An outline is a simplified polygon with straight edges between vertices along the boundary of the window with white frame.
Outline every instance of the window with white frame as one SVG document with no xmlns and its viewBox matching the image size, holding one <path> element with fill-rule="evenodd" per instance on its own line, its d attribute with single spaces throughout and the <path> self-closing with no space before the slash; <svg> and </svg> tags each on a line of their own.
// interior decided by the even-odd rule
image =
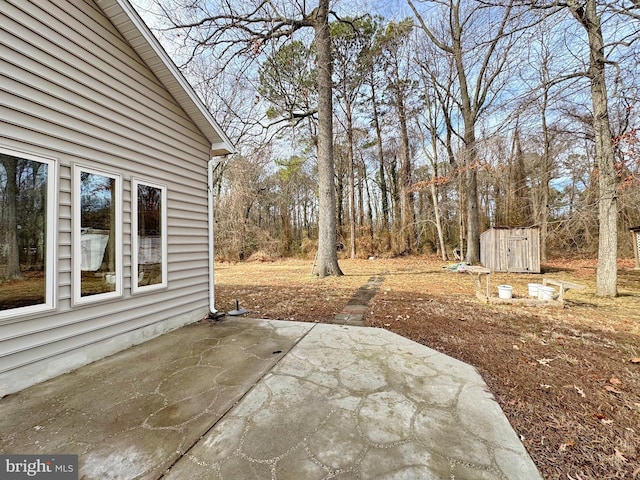
<svg viewBox="0 0 640 480">
<path fill-rule="evenodd" d="M 144 181 L 135 178 L 132 183 L 132 293 L 138 293 L 167 287 L 167 267 L 166 186 Z"/>
<path fill-rule="evenodd" d="M 116 297 L 122 295 L 122 208 L 121 179 L 119 175 L 76 165 L 74 169 L 74 203 L 73 207 L 74 243 L 74 302 L 78 304 Z"/>
<path fill-rule="evenodd" d="M 21 314 L 35 313 L 55 307 L 56 200 L 56 164 L 54 160 L 0 147 L 0 319 L 12 317 Z"/>
</svg>

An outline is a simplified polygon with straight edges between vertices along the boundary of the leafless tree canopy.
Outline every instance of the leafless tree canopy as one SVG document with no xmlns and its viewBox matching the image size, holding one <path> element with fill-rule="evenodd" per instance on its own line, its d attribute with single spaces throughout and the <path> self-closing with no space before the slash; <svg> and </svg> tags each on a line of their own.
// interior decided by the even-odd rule
<svg viewBox="0 0 640 480">
<path fill-rule="evenodd" d="M 323 241 L 356 256 L 438 252 L 445 259 L 461 253 L 474 262 L 478 258 L 477 238 L 489 226 L 538 226 L 541 230 L 543 256 L 598 255 L 609 267 L 620 256 L 633 255 L 629 227 L 640 225 L 639 76 L 640 5 L 637 0 L 547 2 L 540 0 L 407 0 L 408 17 L 391 19 L 337 4 L 333 6 L 300 2 L 190 2 L 163 0 L 163 26 L 158 30 L 214 112 L 238 140 L 239 155 L 221 168 L 218 219 L 229 228 L 219 229 L 218 254 L 230 259 L 292 255 L 315 256 L 320 234 L 318 218 L 325 214 L 336 220 L 335 233 Z M 318 60 L 324 14 L 331 30 L 332 60 Z M 610 270 L 601 272 L 601 294 L 615 295 L 615 281 Z M 331 128 L 321 140 L 321 118 L 331 119 Z M 321 204 L 321 195 L 333 195 L 336 205 Z M 329 91 L 320 78 L 330 78 Z"/>
</svg>

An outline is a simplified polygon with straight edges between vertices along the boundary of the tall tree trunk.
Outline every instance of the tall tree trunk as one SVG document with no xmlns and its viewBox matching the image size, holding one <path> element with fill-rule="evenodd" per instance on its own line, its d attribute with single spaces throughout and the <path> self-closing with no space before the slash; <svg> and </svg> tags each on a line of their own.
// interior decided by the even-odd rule
<svg viewBox="0 0 640 480">
<path fill-rule="evenodd" d="M 551 150 L 550 139 L 546 115 L 548 104 L 548 88 L 545 87 L 543 95 L 542 122 L 543 137 L 542 180 L 542 194 L 540 204 L 540 212 L 538 222 L 540 226 L 540 252 L 541 262 L 546 263 L 548 259 L 547 256 L 547 244 L 548 232 L 550 192 L 551 172 L 552 165 L 551 158 Z"/>
<path fill-rule="evenodd" d="M 389 166 L 389 174 L 391 182 L 391 200 L 393 213 L 392 217 L 393 231 L 393 235 L 396 240 L 394 247 L 397 254 L 399 250 L 399 243 L 398 239 L 401 233 L 402 223 L 401 196 L 400 181 L 398 170 L 398 159 L 397 154 L 394 154 Z"/>
<path fill-rule="evenodd" d="M 440 210 L 439 201 L 439 190 L 437 186 L 437 182 L 439 178 L 438 165 L 438 158 L 436 130 L 436 126 L 432 125 L 431 131 L 433 158 L 434 159 L 433 166 L 433 180 L 430 184 L 430 190 L 434 211 L 434 216 L 438 237 L 439 244 L 441 252 L 441 257 L 443 261 L 448 261 L 448 256 L 445 244 L 441 218 L 439 208 Z"/>
<path fill-rule="evenodd" d="M 335 170 L 333 156 L 332 60 L 331 55 L 331 42 L 328 19 L 329 7 L 329 0 L 319 0 L 314 25 L 317 53 L 316 57 L 318 96 L 318 164 L 319 198 L 318 246 L 317 271 L 320 278 L 330 275 L 343 275 L 338 263 L 336 245 L 336 219 L 335 186 L 334 182 Z"/>
<path fill-rule="evenodd" d="M 457 211 L 458 223 L 458 249 L 460 253 L 460 258 L 457 258 L 454 251 L 454 259 L 461 259 L 464 255 L 465 249 L 464 241 L 465 235 L 464 216 L 466 201 L 465 203 L 462 176 L 458 167 L 456 174 L 455 172 L 458 195 L 458 207 Z M 446 122 L 446 139 L 445 143 L 447 152 L 448 162 L 452 168 L 461 166 L 457 162 L 453 148 L 453 140 L 454 132 L 451 120 L 443 103 L 443 111 Z"/>
<path fill-rule="evenodd" d="M 421 135 L 424 154 L 429 159 L 432 169 L 431 180 L 429 183 L 430 196 L 434 211 L 434 222 L 436 227 L 438 238 L 438 247 L 440 251 L 442 260 L 447 261 L 448 257 L 445 244 L 439 202 L 439 187 L 438 189 L 439 174 L 438 163 L 439 165 L 438 142 L 438 125 L 436 119 L 429 115 L 429 123 L 428 127 L 430 139 L 431 154 L 425 145 L 426 137 L 422 130 L 421 125 L 417 125 Z M 428 109 L 434 108 L 429 100 L 426 100 Z"/>
<path fill-rule="evenodd" d="M 401 236 L 403 245 L 402 249 L 403 253 L 412 253 L 415 245 L 415 221 L 414 198 L 411 188 L 412 169 L 409 146 L 407 120 L 403 89 L 398 86 L 396 89 L 396 106 L 401 135 L 400 154 L 401 165 L 400 172 L 400 188 L 401 202 L 400 206 L 401 218 Z M 400 82 L 399 72 L 396 64 L 395 68 L 396 82 Z"/>
<path fill-rule="evenodd" d="M 458 237 L 460 259 L 464 258 L 466 246 L 465 244 L 466 234 L 466 226 L 465 222 L 467 201 L 466 203 L 465 189 L 463 187 L 465 181 L 465 177 L 460 173 L 458 176 L 458 188 L 459 196 L 458 205 L 459 239 Z"/>
<path fill-rule="evenodd" d="M 369 253 L 371 256 L 374 252 L 373 248 L 374 242 L 374 235 L 373 220 L 374 216 L 373 211 L 371 200 L 371 195 L 369 187 L 369 183 L 367 173 L 366 165 L 363 165 L 363 170 L 362 181 L 364 185 L 366 191 L 367 205 L 367 218 L 368 226 L 370 241 L 370 249 Z"/>
<path fill-rule="evenodd" d="M 350 257 L 355 260 L 356 254 L 356 208 L 355 204 L 356 200 L 355 189 L 355 165 L 353 142 L 354 142 L 353 133 L 352 107 L 351 102 L 347 95 L 345 95 L 345 104 L 347 127 L 348 156 L 349 170 L 349 213 L 350 235 L 351 244 L 350 251 Z"/>
<path fill-rule="evenodd" d="M 337 175 L 336 176 L 336 180 L 334 180 L 336 187 L 336 206 L 337 210 L 336 212 L 337 226 L 338 232 L 342 238 L 343 233 L 344 219 L 345 214 L 344 201 L 345 192 L 344 177 L 341 162 L 339 162 Z"/>
<path fill-rule="evenodd" d="M 466 213 L 467 217 L 466 230 L 467 245 L 466 254 L 466 261 L 470 263 L 479 263 L 480 259 L 480 242 L 477 175 L 477 152 L 474 128 L 473 122 L 469 127 L 465 121 L 465 132 L 464 136 L 465 146 L 465 177 Z"/>
<path fill-rule="evenodd" d="M 480 263 L 480 241 L 477 178 L 477 150 L 475 134 L 475 113 L 469 91 L 465 67 L 463 63 L 463 55 L 461 35 L 461 27 L 458 23 L 459 17 L 457 4 L 453 8 L 454 13 L 452 17 L 456 20 L 452 32 L 452 53 L 456 68 L 460 88 L 461 112 L 463 118 L 464 130 L 463 136 L 464 146 L 466 213 L 467 218 L 466 227 L 466 261 L 470 263 Z"/>
<path fill-rule="evenodd" d="M 608 111 L 605 65 L 606 62 L 602 30 L 595 0 L 587 0 L 584 4 L 575 0 L 569 0 L 568 5 L 575 18 L 580 22 L 587 32 L 590 52 L 589 73 L 593 111 L 593 123 L 595 138 L 595 147 L 598 172 L 599 200 L 599 241 L 596 283 L 596 294 L 600 296 L 617 296 L 617 220 L 618 216 L 617 201 L 617 178 L 614 161 L 614 151 Z"/>
<path fill-rule="evenodd" d="M 365 166 L 359 163 L 356 170 L 357 174 L 357 203 L 358 207 L 357 210 L 357 224 L 362 227 L 365 223 L 364 195 L 364 179 L 367 175 L 363 172 L 367 169 Z"/>
<path fill-rule="evenodd" d="M 382 135 L 377 106 L 375 86 L 375 81 L 372 70 L 370 76 L 372 99 L 372 106 L 373 120 L 376 133 L 376 139 L 378 158 L 378 162 L 379 181 L 381 193 L 382 221 L 382 233 L 387 237 L 387 250 L 390 250 L 391 246 L 389 232 L 389 215 L 388 190 L 386 180 L 386 174 L 384 166 L 384 153 L 382 141 Z"/>
</svg>

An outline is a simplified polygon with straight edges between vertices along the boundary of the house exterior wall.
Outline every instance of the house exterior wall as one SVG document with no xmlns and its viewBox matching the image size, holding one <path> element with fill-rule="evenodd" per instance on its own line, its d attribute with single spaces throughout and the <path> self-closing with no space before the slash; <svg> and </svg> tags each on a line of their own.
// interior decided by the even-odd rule
<svg viewBox="0 0 640 480">
<path fill-rule="evenodd" d="M 56 308 L 43 313 L 0 320 L 0 396 L 52 377 L 203 317 L 208 311 L 207 163 L 211 149 L 210 143 L 93 1 L 71 0 L 26 1 L 22 0 L 0 0 L 0 96 L 0 147 L 54 159 L 57 165 L 58 203 L 55 210 L 57 221 L 57 272 L 55 290 Z M 122 242 L 123 294 L 119 298 L 73 306 L 72 173 L 74 164 L 117 174 L 122 177 Z M 134 295 L 131 288 L 131 238 L 132 178 L 167 185 L 168 287 L 162 290 Z"/>
</svg>

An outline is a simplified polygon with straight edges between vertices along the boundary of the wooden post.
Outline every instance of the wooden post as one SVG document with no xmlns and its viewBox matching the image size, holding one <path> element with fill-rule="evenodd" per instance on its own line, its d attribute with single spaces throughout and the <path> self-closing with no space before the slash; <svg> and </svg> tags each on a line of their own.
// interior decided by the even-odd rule
<svg viewBox="0 0 640 480">
<path fill-rule="evenodd" d="M 630 229 L 632 236 L 632 244 L 634 252 L 635 262 L 635 269 L 640 271 L 640 226 L 634 227 Z"/>
</svg>

